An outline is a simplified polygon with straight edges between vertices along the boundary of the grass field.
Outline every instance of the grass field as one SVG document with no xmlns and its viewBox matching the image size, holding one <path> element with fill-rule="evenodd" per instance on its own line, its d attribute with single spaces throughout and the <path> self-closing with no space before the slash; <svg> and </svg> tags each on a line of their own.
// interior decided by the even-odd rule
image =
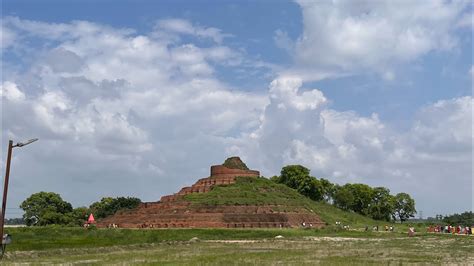
<svg viewBox="0 0 474 266">
<path fill-rule="evenodd" d="M 287 229 L 174 229 L 152 230 L 114 229 L 86 230 L 79 228 L 44 227 L 42 228 L 13 228 L 9 230 L 14 242 L 8 248 L 2 264 L 8 265 L 21 264 L 60 264 L 89 265 L 122 264 L 148 265 L 177 264 L 194 265 L 198 264 L 215 265 L 268 265 L 281 264 L 285 265 L 322 264 L 336 265 L 361 264 L 407 264 L 411 263 L 434 264 L 459 264 L 470 265 L 474 264 L 473 247 L 473 237 L 463 236 L 420 234 L 409 239 L 404 232 L 379 232 L 341 231 L 330 228 L 322 230 Z M 275 235 L 283 235 L 283 239 L 275 239 Z M 199 240 L 190 240 L 195 236 Z"/>
</svg>

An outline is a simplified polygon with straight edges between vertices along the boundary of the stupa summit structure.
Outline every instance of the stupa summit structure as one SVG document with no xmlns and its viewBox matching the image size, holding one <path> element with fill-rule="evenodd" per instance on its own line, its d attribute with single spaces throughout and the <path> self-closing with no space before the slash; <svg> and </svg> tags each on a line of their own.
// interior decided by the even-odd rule
<svg viewBox="0 0 474 266">
<path fill-rule="evenodd" d="M 214 186 L 233 185 L 238 177 L 260 178 L 260 171 L 249 170 L 239 157 L 232 157 L 227 159 L 223 165 L 215 165 L 210 167 L 210 176 L 199 180 L 190 187 L 185 187 L 175 194 L 164 196 L 157 202 L 148 202 L 142 203 L 135 209 L 120 211 L 97 222 L 97 227 L 105 227 L 114 224 L 122 228 L 254 228 L 285 227 L 297 227 L 304 223 L 316 227 L 320 227 L 324 225 L 318 215 L 303 208 L 285 208 L 285 206 L 265 205 L 246 205 L 242 204 L 226 205 L 206 205 L 196 206 L 191 202 L 186 200 L 184 196 L 194 193 L 208 193 Z M 275 207 L 281 211 L 275 211 Z"/>
</svg>

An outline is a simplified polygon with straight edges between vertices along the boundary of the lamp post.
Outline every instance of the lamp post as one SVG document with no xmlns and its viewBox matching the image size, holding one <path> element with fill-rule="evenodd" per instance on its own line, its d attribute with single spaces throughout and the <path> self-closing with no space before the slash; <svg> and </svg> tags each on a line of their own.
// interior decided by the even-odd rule
<svg viewBox="0 0 474 266">
<path fill-rule="evenodd" d="M 3 197 L 1 213 L 0 222 L 0 235 L 2 238 L 2 243 L 1 241 L 2 247 L 2 251 L 1 255 L 3 256 L 3 254 L 5 250 L 5 245 L 10 243 L 9 242 L 12 240 L 7 237 L 9 236 L 4 236 L 4 232 L 5 212 L 6 208 L 9 178 L 11 161 L 12 151 L 14 147 L 22 147 L 27 145 L 38 140 L 39 139 L 35 138 L 22 143 L 23 142 L 18 142 L 17 144 L 13 145 L 13 141 L 9 140 L 7 159 L 6 165 L 6 169 L 4 183 Z"/>
</svg>

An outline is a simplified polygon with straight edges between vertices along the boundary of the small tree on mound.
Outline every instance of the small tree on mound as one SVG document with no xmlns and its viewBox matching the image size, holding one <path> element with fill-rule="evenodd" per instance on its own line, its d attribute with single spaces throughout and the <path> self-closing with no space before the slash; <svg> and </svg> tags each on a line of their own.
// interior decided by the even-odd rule
<svg viewBox="0 0 474 266">
<path fill-rule="evenodd" d="M 231 169 L 250 170 L 249 169 L 243 161 L 238 157 L 229 157 L 231 158 L 227 158 L 223 164 L 223 166 L 224 166 Z"/>
</svg>

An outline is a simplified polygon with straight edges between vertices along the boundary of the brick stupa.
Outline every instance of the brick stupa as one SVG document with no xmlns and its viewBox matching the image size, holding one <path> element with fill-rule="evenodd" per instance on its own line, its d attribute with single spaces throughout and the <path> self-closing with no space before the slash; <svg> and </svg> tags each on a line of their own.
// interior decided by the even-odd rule
<svg viewBox="0 0 474 266">
<path fill-rule="evenodd" d="M 196 208 L 191 202 L 183 200 L 183 196 L 193 193 L 208 193 L 213 186 L 230 185 L 236 182 L 236 177 L 259 177 L 259 171 L 249 170 L 239 157 L 231 157 L 222 165 L 211 166 L 209 177 L 200 179 L 192 186 L 182 188 L 178 193 L 161 197 L 159 202 L 143 202 L 135 209 L 119 211 L 115 214 L 101 220 L 97 223 L 97 227 L 106 227 L 114 224 L 121 228 L 254 228 L 285 227 L 298 227 L 304 224 L 314 227 L 321 227 L 325 224 L 318 215 L 304 208 L 291 208 L 291 211 L 275 211 L 275 207 L 283 207 L 275 205 L 234 205 L 200 206 Z"/>
</svg>

